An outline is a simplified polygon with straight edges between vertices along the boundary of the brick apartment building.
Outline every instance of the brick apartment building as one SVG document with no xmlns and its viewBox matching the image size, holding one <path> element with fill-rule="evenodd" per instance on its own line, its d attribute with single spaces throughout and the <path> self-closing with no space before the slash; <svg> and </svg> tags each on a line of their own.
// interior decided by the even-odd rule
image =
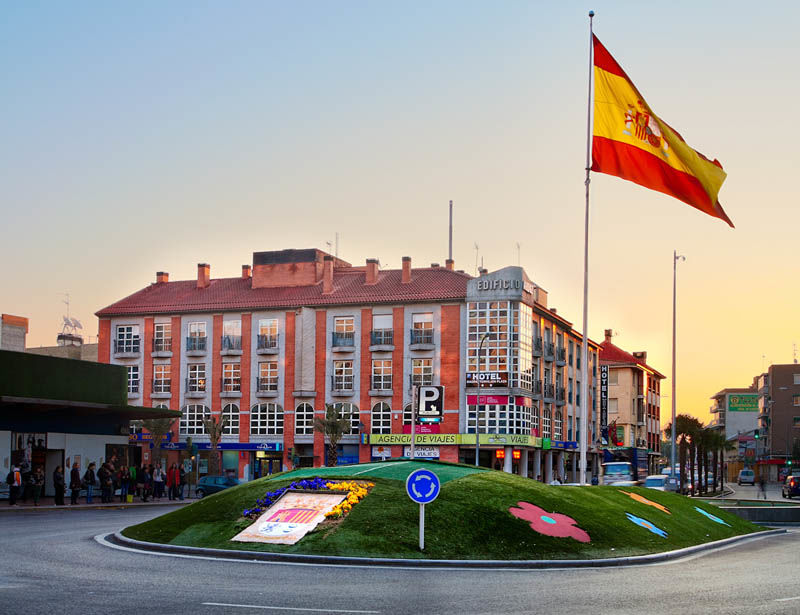
<svg viewBox="0 0 800 615">
<path fill-rule="evenodd" d="M 655 471 L 655 463 L 660 453 L 661 432 L 660 413 L 660 385 L 665 376 L 647 364 L 647 353 L 643 351 L 630 353 L 612 344 L 612 330 L 606 329 L 604 342 L 600 346 L 599 358 L 601 366 L 608 366 L 608 425 L 615 425 L 617 432 L 617 440 L 622 442 L 622 447 L 634 447 L 648 450 L 648 462 L 651 473 Z"/>
<path fill-rule="evenodd" d="M 127 366 L 130 397 L 147 406 L 163 405 L 183 413 L 167 447 L 181 449 L 189 435 L 202 446 L 207 442 L 202 417 L 226 415 L 230 423 L 222 440 L 223 464 L 248 479 L 296 465 L 322 466 L 326 459 L 323 435 L 314 431 L 313 421 L 330 403 L 352 416 L 352 430 L 340 443 L 339 463 L 365 462 L 382 458 L 408 456 L 413 385 L 444 385 L 444 418 L 440 425 L 419 426 L 417 456 L 475 463 L 478 353 L 482 337 L 480 428 L 481 466 L 498 466 L 530 477 L 575 479 L 580 422 L 581 337 L 569 322 L 548 306 L 547 292 L 532 283 L 521 267 L 507 267 L 475 278 L 447 264 L 413 269 L 410 257 L 404 257 L 401 270 L 381 270 L 375 258 L 358 267 L 316 249 L 254 252 L 252 265 L 243 265 L 241 277 L 212 279 L 209 265 L 200 263 L 196 280 L 170 282 L 167 273 L 159 272 L 152 284 L 97 312 L 99 319 L 98 360 Z M 599 467 L 595 404 L 597 343 L 591 343 L 589 362 L 590 469 Z"/>
<path fill-rule="evenodd" d="M 769 366 L 768 371 L 756 378 L 755 386 L 758 396 L 758 426 L 760 438 L 757 447 L 758 463 L 770 466 L 768 475 L 770 480 L 778 480 L 778 466 L 785 464 L 787 460 L 791 458 L 793 449 L 800 440 L 800 364 L 775 364 Z"/>
</svg>

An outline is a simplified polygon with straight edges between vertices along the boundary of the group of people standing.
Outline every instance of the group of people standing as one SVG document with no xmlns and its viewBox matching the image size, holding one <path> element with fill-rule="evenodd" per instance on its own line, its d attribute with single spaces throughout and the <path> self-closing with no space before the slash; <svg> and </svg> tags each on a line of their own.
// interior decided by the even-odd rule
<svg viewBox="0 0 800 615">
<path fill-rule="evenodd" d="M 58 466 L 52 474 L 56 505 L 65 505 L 64 496 L 69 487 L 71 504 L 78 504 L 82 489 L 86 491 L 86 504 L 92 504 L 96 491 L 99 491 L 101 503 L 112 503 L 115 494 L 119 489 L 119 502 L 132 502 L 136 496 L 146 503 L 150 497 L 157 501 L 167 495 L 170 500 L 184 500 L 184 488 L 187 483 L 186 474 L 182 466 L 174 462 L 165 472 L 160 463 L 130 467 L 123 465 L 117 469 L 113 461 L 101 464 L 99 471 L 95 463 L 91 462 L 85 472 L 81 475 L 79 463 L 73 463 L 70 471 L 68 484 L 62 466 Z M 9 488 L 9 506 L 17 506 L 17 500 L 24 501 L 31 496 L 37 507 L 44 490 L 45 482 L 45 475 L 42 467 L 37 467 L 31 472 L 26 472 L 14 465 L 6 478 Z"/>
</svg>

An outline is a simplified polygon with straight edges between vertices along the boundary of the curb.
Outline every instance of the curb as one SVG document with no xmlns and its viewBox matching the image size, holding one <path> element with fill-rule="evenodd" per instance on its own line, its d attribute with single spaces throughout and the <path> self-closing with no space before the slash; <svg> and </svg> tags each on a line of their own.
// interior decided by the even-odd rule
<svg viewBox="0 0 800 615">
<path fill-rule="evenodd" d="M 115 503 L 105 504 L 99 503 L 71 505 L 67 504 L 59 506 L 54 505 L 38 506 L 29 506 L 29 505 L 13 507 L 0 505 L 0 514 L 7 513 L 21 513 L 58 510 L 61 511 L 99 510 L 106 509 L 133 508 L 178 505 L 181 502 L 139 502 L 137 503 Z M 197 500 L 187 500 L 185 504 L 190 504 Z"/>
<path fill-rule="evenodd" d="M 105 537 L 107 541 L 113 544 L 142 551 L 187 556 L 210 557 L 226 560 L 253 561 L 277 563 L 352 566 L 368 566 L 418 568 L 513 569 L 547 569 L 612 567 L 650 564 L 678 559 L 700 552 L 714 550 L 738 543 L 786 533 L 786 529 L 775 529 L 734 537 L 666 552 L 639 556 L 585 560 L 422 560 L 287 554 L 243 550 L 239 551 L 173 545 L 140 541 L 123 536 L 120 531 Z"/>
</svg>

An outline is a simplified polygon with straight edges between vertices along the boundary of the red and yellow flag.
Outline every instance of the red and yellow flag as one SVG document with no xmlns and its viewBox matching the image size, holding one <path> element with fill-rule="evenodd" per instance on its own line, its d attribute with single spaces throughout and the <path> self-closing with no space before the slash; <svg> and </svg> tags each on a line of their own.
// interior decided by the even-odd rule
<svg viewBox="0 0 800 615">
<path fill-rule="evenodd" d="M 676 198 L 710 215 L 721 219 L 734 226 L 716 198 L 727 175 L 717 160 L 711 161 L 687 145 L 680 135 L 654 114 L 629 77 L 595 36 L 593 40 L 595 92 L 592 155 L 592 170 L 616 176 Z"/>
</svg>

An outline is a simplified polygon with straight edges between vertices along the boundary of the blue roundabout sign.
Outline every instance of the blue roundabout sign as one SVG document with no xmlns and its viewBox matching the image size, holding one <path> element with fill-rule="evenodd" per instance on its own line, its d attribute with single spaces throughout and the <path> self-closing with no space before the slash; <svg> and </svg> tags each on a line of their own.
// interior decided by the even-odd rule
<svg viewBox="0 0 800 615">
<path fill-rule="evenodd" d="M 409 496 L 414 502 L 421 504 L 428 504 L 435 500 L 438 496 L 441 489 L 441 484 L 438 478 L 432 471 L 425 469 L 420 469 L 411 473 L 408 477 L 406 483 L 406 489 Z"/>
</svg>

